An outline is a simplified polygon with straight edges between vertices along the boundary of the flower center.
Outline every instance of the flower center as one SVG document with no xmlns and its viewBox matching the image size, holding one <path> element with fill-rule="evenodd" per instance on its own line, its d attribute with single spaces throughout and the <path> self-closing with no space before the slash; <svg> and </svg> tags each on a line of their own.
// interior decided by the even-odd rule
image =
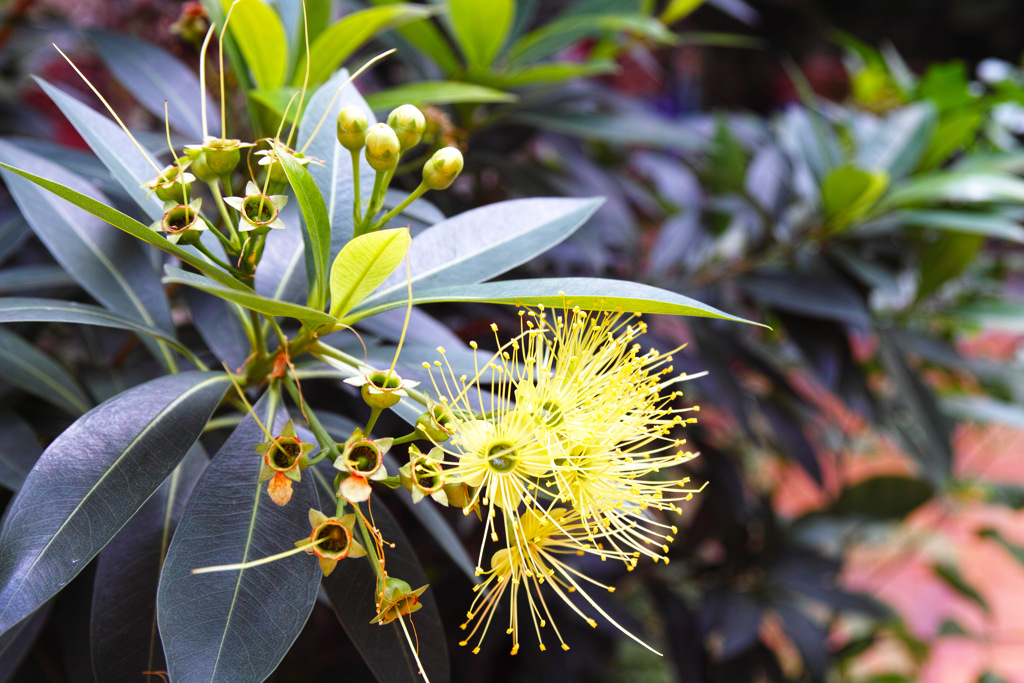
<svg viewBox="0 0 1024 683">
<path fill-rule="evenodd" d="M 276 441 L 276 447 L 272 449 L 272 458 L 274 466 L 281 469 L 287 469 L 293 466 L 294 463 L 301 453 L 301 445 L 296 441 L 279 438 L 274 441 Z"/>
<path fill-rule="evenodd" d="M 316 535 L 316 540 L 327 539 L 320 543 L 316 548 L 324 555 L 336 556 L 342 554 L 347 553 L 351 539 L 351 533 L 340 522 L 332 521 L 328 521 L 319 529 Z"/>
<path fill-rule="evenodd" d="M 374 473 L 379 467 L 381 458 L 380 453 L 374 446 L 363 442 L 352 447 L 346 459 L 346 465 L 351 472 L 360 476 L 367 476 Z"/>
<path fill-rule="evenodd" d="M 375 372 L 368 376 L 368 380 L 377 388 L 383 390 L 391 390 L 399 388 L 401 383 L 400 379 L 395 373 Z"/>
<path fill-rule="evenodd" d="M 165 214 L 164 219 L 164 231 L 173 234 L 182 232 L 190 228 L 197 219 L 197 215 L 188 205 L 177 205 Z"/>
<path fill-rule="evenodd" d="M 273 221 L 278 215 L 278 211 L 268 197 L 261 195 L 246 196 L 243 202 L 243 211 L 246 221 L 255 225 L 266 225 Z"/>
<path fill-rule="evenodd" d="M 487 451 L 487 459 L 489 467 L 496 472 L 502 474 L 508 473 L 516 467 L 517 461 L 517 453 L 510 442 L 497 442 L 489 447 Z"/>
<path fill-rule="evenodd" d="M 415 464 L 412 470 L 416 483 L 421 490 L 433 492 L 440 488 L 442 481 L 438 470 L 438 466 L 424 458 L 420 458 Z"/>
</svg>

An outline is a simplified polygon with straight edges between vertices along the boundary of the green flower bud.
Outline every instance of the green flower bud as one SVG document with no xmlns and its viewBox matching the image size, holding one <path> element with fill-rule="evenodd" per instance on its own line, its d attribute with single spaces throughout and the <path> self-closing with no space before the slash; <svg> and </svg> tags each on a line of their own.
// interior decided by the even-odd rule
<svg viewBox="0 0 1024 683">
<path fill-rule="evenodd" d="M 367 161 L 372 168 L 377 171 L 390 171 L 396 169 L 401 150 L 401 146 L 395 131 L 387 125 L 378 123 L 368 129 L 365 139 L 365 153 Z"/>
<path fill-rule="evenodd" d="M 385 372 L 371 369 L 363 375 L 343 380 L 349 384 L 359 387 L 363 401 L 372 408 L 379 410 L 387 409 L 398 403 L 402 397 L 408 397 L 406 389 L 418 386 L 419 382 L 408 380 L 403 380 L 395 371 Z"/>
<path fill-rule="evenodd" d="M 244 143 L 236 139 L 206 137 L 202 145 L 186 145 L 186 152 L 192 161 L 192 170 L 198 178 L 206 182 L 211 182 L 218 178 L 230 175 L 238 165 L 242 148 L 251 147 L 253 143 Z"/>
<path fill-rule="evenodd" d="M 368 124 L 366 116 L 361 109 L 355 106 L 347 106 L 340 111 L 337 120 L 337 137 L 340 144 L 349 151 L 357 151 L 364 146 L 367 132 Z"/>
<path fill-rule="evenodd" d="M 423 167 L 423 181 L 427 188 L 433 190 L 443 190 L 448 188 L 463 170 L 463 158 L 461 152 L 453 147 L 446 147 L 436 151 Z"/>
<path fill-rule="evenodd" d="M 451 412 L 447 407 L 441 404 L 432 404 L 427 411 L 420 415 L 415 424 L 416 429 L 428 437 L 432 442 L 437 443 L 445 442 L 455 432 Z"/>
<path fill-rule="evenodd" d="M 189 195 L 188 188 L 195 179 L 194 175 L 185 171 L 190 165 L 189 159 L 183 159 L 179 165 L 166 167 L 153 179 L 141 186 L 157 196 L 162 202 L 173 202 L 177 204 L 185 203 Z"/>
<path fill-rule="evenodd" d="M 387 123 L 396 133 L 403 152 L 413 147 L 419 143 L 426 128 L 426 122 L 423 113 L 416 107 L 410 104 L 405 104 L 393 110 L 388 116 Z"/>
</svg>

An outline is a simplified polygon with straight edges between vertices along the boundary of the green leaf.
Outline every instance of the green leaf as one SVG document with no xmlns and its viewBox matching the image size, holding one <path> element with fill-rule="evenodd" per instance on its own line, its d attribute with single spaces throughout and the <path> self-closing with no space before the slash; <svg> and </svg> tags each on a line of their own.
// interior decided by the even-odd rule
<svg viewBox="0 0 1024 683">
<path fill-rule="evenodd" d="M 490 279 L 526 262 L 567 238 L 601 206 L 604 199 L 534 198 L 501 202 L 474 209 L 437 224 L 418 234 L 412 241 L 409 251 L 414 295 L 423 290 L 456 285 L 470 284 Z M 372 305 L 379 301 L 406 298 L 406 279 L 400 270 L 386 282 L 365 305 Z"/>
<path fill-rule="evenodd" d="M 1024 243 L 1024 229 L 1019 222 L 1010 217 L 995 213 L 983 213 L 949 210 L 905 210 L 892 214 L 892 219 L 900 224 L 968 234 L 981 235 L 1020 243 Z"/>
<path fill-rule="evenodd" d="M 631 313 L 656 313 L 716 318 L 738 322 L 757 324 L 723 312 L 686 296 L 635 282 L 593 278 L 554 278 L 547 279 L 513 280 L 426 290 L 413 293 L 413 304 L 449 302 L 474 302 L 534 306 L 542 304 L 548 307 L 577 306 L 585 310 L 614 311 L 620 310 Z M 405 299 L 399 298 L 354 309 L 342 322 L 350 323 L 369 316 L 406 305 Z"/>
<path fill-rule="evenodd" d="M 310 70 L 309 85 L 323 83 L 353 53 L 376 35 L 407 23 L 427 18 L 435 12 L 434 8 L 413 4 L 397 4 L 384 7 L 369 8 L 351 13 L 329 27 L 311 44 L 309 62 Z M 302 58 L 297 65 L 292 84 L 301 87 L 305 76 L 306 60 Z"/>
<path fill-rule="evenodd" d="M 252 73 L 256 86 L 261 89 L 270 89 L 280 87 L 284 82 L 287 59 L 287 43 L 283 25 L 274 10 L 260 0 L 224 0 L 224 8 L 234 4 L 229 23 L 231 34 Z"/>
<path fill-rule="evenodd" d="M 646 114 L 597 115 L 569 114 L 562 115 L 550 114 L 522 113 L 510 117 L 517 122 L 567 135 L 619 145 L 643 145 L 658 149 L 673 149 L 687 151 L 703 150 L 707 145 L 706 141 L 690 128 L 673 121 Z"/>
<path fill-rule="evenodd" d="M 711 147 L 708 151 L 708 167 L 701 170 L 701 177 L 708 189 L 714 193 L 741 192 L 744 188 L 750 158 L 747 152 L 731 133 L 725 120 L 718 119 Z"/>
<path fill-rule="evenodd" d="M 307 303 L 319 311 L 325 307 L 328 294 L 328 263 L 330 258 L 332 225 L 329 219 L 324 198 L 309 171 L 290 154 L 278 148 L 277 156 L 280 160 L 292 188 L 296 195 L 304 221 L 308 238 L 307 247 L 311 253 L 314 271 L 311 289 Z"/>
<path fill-rule="evenodd" d="M 316 558 L 301 553 L 253 568 L 192 575 L 192 569 L 257 560 L 294 548 L 293 542 L 309 538 L 308 510 L 319 506 L 311 469 L 307 469 L 293 486 L 292 498 L 286 506 L 274 505 L 267 492 L 268 483 L 259 481 L 262 462 L 254 447 L 267 439 L 252 416 L 246 416 L 208 465 L 195 486 L 179 522 L 165 559 L 157 596 L 157 616 L 172 681 L 263 681 L 273 672 L 303 628 L 313 608 L 321 576 Z M 287 417 L 275 395 L 267 394 L 254 406 L 254 412 L 273 434 L 278 434 Z"/>
<path fill-rule="evenodd" d="M 1024 548 L 1020 545 L 1010 542 L 995 529 L 990 527 L 981 529 L 978 533 L 979 537 L 995 541 L 1011 554 L 1018 563 L 1024 564 Z"/>
<path fill-rule="evenodd" d="M 131 331 L 143 336 L 161 340 L 194 364 L 200 363 L 197 357 L 186 347 L 169 335 L 155 328 L 146 326 L 107 310 L 91 305 L 52 299 L 9 297 L 0 299 L 0 323 L 23 322 L 59 322 L 100 326 Z"/>
<path fill-rule="evenodd" d="M 930 102 L 919 102 L 898 110 L 888 115 L 870 135 L 859 151 L 856 158 L 857 165 L 862 168 L 884 170 L 892 177 L 897 178 L 910 174 L 918 164 L 935 133 L 937 117 L 936 109 Z"/>
<path fill-rule="evenodd" d="M 40 265 L 36 266 L 18 266 L 0 270 L 0 294 L 6 294 L 28 291 L 36 291 L 44 289 L 59 289 L 72 287 L 76 286 L 76 280 L 61 267 L 54 265 Z"/>
<path fill-rule="evenodd" d="M 433 60 L 445 75 L 452 75 L 461 68 L 458 58 L 446 38 L 433 22 L 423 21 L 402 26 L 397 30 L 401 36 L 418 50 L 419 57 Z M 402 0 L 371 0 L 371 4 L 378 6 L 391 6 L 399 4 Z"/>
<path fill-rule="evenodd" d="M 173 244 L 141 223 L 103 203 L 54 181 L 33 174 L 0 162 L 1 167 L 18 174 L 113 226 L 178 258 L 226 287 L 243 291 L 249 289 L 208 261 Z"/>
<path fill-rule="evenodd" d="M 500 88 L 515 88 L 543 84 L 554 84 L 586 77 L 616 72 L 618 68 L 613 61 L 601 59 L 594 59 L 587 62 L 548 62 L 522 68 L 511 69 L 495 74 L 486 79 L 489 85 Z M 518 117 L 544 117 L 540 114 L 524 113 Z"/>
<path fill-rule="evenodd" d="M 333 317 L 320 311 L 296 304 L 264 298 L 252 290 L 241 290 L 225 287 L 214 281 L 201 275 L 187 272 L 172 266 L 166 266 L 164 271 L 168 274 L 162 279 L 166 283 L 176 283 L 196 288 L 237 304 L 245 308 L 269 315 L 295 318 L 314 327 L 335 322 Z"/>
<path fill-rule="evenodd" d="M 881 213 L 891 209 L 923 205 L 952 203 L 957 204 L 973 204 L 999 202 L 1018 204 L 1024 201 L 1024 180 L 1009 175 L 953 171 L 954 172 L 915 177 L 893 189 L 879 204 L 877 211 Z"/>
<path fill-rule="evenodd" d="M 523 65 L 533 63 L 550 56 L 584 38 L 609 33 L 626 33 L 632 36 L 644 38 L 663 44 L 671 44 L 679 41 L 678 37 L 673 33 L 659 20 L 638 14 L 585 14 L 565 17 L 551 22 L 525 35 L 509 48 L 507 58 L 510 65 Z"/>
<path fill-rule="evenodd" d="M 339 319 L 361 302 L 389 276 L 402 261 L 409 249 L 411 238 L 408 229 L 392 229 L 373 232 L 355 237 L 344 246 L 332 265 L 330 277 L 331 306 L 330 314 Z"/>
<path fill-rule="evenodd" d="M 19 415 L 0 408 L 0 485 L 11 491 L 17 491 L 43 451 L 39 441 L 28 424 Z"/>
<path fill-rule="evenodd" d="M 702 5 L 705 0 L 670 0 L 658 19 L 667 26 L 672 24 L 686 17 Z"/>
<path fill-rule="evenodd" d="M 501 49 L 511 29 L 515 10 L 515 0 L 490 0 L 483 2 L 476 0 L 448 0 L 449 17 L 454 36 L 468 64 L 470 71 L 482 72 L 491 66 Z"/>
<path fill-rule="evenodd" d="M 947 314 L 951 319 L 961 324 L 971 324 L 986 330 L 997 330 L 1011 332 L 1024 332 L 1024 301 L 998 300 L 972 302 L 954 309 Z"/>
<path fill-rule="evenodd" d="M 124 34 L 97 31 L 89 34 L 101 59 L 117 80 L 129 90 L 143 107 L 160 120 L 164 120 L 164 105 L 167 104 L 167 118 L 171 127 L 195 141 L 201 141 L 204 135 L 201 116 L 201 100 L 205 97 L 210 126 L 209 133 L 217 136 L 220 126 L 219 110 L 211 97 L 201 89 L 199 80 L 193 71 L 173 55 L 154 45 Z"/>
<path fill-rule="evenodd" d="M 889 183 L 889 175 L 882 170 L 870 171 L 852 166 L 845 166 L 833 170 L 824 180 L 821 190 L 825 219 L 831 226 L 833 230 L 841 230 L 866 215 L 886 190 Z"/>
<path fill-rule="evenodd" d="M 17 335 L 0 327 L 0 376 L 6 382 L 46 401 L 60 408 L 70 415 L 77 416 L 87 411 L 92 404 L 91 400 L 77 382 L 66 369 Z"/>
<path fill-rule="evenodd" d="M 476 84 L 457 81 L 423 81 L 403 84 L 386 90 L 371 93 L 366 98 L 367 103 L 374 111 L 386 111 L 405 103 L 443 105 L 443 104 L 513 102 L 519 99 L 516 95 Z"/>
<path fill-rule="evenodd" d="M 920 255 L 920 279 L 917 295 L 918 302 L 938 290 L 942 285 L 960 276 L 975 259 L 985 242 L 984 235 L 960 233 L 945 233 L 927 244 Z"/>
<path fill-rule="evenodd" d="M 839 498 L 832 506 L 830 512 L 837 515 L 852 515 L 868 517 L 881 521 L 900 521 L 935 495 L 935 488 L 926 481 L 902 476 L 881 476 L 862 481 L 844 489 Z"/>
<path fill-rule="evenodd" d="M 107 401 L 85 414 L 48 446 L 6 512 L 0 538 L 0 632 L 6 631 L 49 599 L 77 575 L 137 511 L 168 476 L 197 438 L 230 384 L 224 374 L 189 372 L 164 377 L 135 387 Z"/>
<path fill-rule="evenodd" d="M 1017 428 L 1024 428 L 1024 405 L 1004 402 L 985 396 L 964 396 L 944 396 L 941 401 L 941 405 L 944 412 L 958 419 L 991 423 L 1005 424 Z"/>
<path fill-rule="evenodd" d="M 934 573 L 956 592 L 981 607 L 984 612 L 989 613 L 989 607 L 983 596 L 973 587 L 964 580 L 955 566 L 948 564 L 941 564 L 933 566 Z"/>
</svg>

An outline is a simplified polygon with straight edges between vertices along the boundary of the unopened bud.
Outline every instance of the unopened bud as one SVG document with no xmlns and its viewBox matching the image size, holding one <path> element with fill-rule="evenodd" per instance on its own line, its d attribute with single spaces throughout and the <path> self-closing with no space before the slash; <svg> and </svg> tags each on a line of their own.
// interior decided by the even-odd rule
<svg viewBox="0 0 1024 683">
<path fill-rule="evenodd" d="M 368 124 L 366 116 L 360 108 L 355 106 L 347 106 L 340 111 L 337 120 L 337 137 L 340 144 L 349 151 L 357 151 L 364 146 L 367 132 Z"/>
<path fill-rule="evenodd" d="M 419 143 L 426 128 L 426 122 L 423 113 L 416 107 L 410 104 L 405 104 L 393 110 L 388 116 L 387 123 L 396 133 L 403 152 L 413 147 Z"/>
<path fill-rule="evenodd" d="M 446 147 L 436 151 L 423 167 L 423 181 L 427 188 L 433 190 L 443 190 L 448 188 L 463 170 L 463 158 L 461 152 L 453 147 Z"/>
<path fill-rule="evenodd" d="M 372 168 L 377 171 L 390 171 L 396 169 L 401 150 L 401 146 L 395 131 L 388 125 L 380 123 L 369 128 L 366 134 L 365 141 L 366 148 L 365 153 L 367 161 Z"/>
</svg>

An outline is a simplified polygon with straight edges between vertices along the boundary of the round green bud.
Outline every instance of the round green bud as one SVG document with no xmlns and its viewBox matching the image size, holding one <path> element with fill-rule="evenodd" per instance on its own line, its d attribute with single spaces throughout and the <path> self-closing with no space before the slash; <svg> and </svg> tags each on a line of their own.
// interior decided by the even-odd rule
<svg viewBox="0 0 1024 683">
<path fill-rule="evenodd" d="M 413 147 L 419 143 L 426 128 L 426 122 L 423 114 L 418 108 L 410 104 L 405 104 L 393 110 L 388 116 L 387 123 L 396 133 L 403 152 Z"/>
<path fill-rule="evenodd" d="M 386 124 L 379 123 L 369 128 L 365 138 L 365 155 L 368 163 L 375 171 L 393 171 L 397 166 L 401 150 L 401 146 L 395 131 Z"/>
<path fill-rule="evenodd" d="M 212 182 L 219 177 L 218 173 L 214 170 L 206 151 L 204 150 L 192 159 L 192 163 L 190 169 L 197 178 L 205 182 Z"/>
<path fill-rule="evenodd" d="M 240 160 L 240 147 L 237 140 L 219 139 L 208 142 L 204 145 L 203 154 L 210 171 L 221 177 L 231 174 L 237 166 Z"/>
<path fill-rule="evenodd" d="M 441 190 L 446 189 L 451 185 L 461 172 L 463 168 L 463 157 L 460 151 L 453 147 L 446 147 L 436 151 L 423 167 L 423 182 L 430 190 Z"/>
<path fill-rule="evenodd" d="M 347 106 L 340 111 L 337 120 L 337 137 L 340 144 L 349 151 L 356 151 L 364 147 L 368 124 L 366 116 L 360 108 L 355 106 Z"/>
</svg>

